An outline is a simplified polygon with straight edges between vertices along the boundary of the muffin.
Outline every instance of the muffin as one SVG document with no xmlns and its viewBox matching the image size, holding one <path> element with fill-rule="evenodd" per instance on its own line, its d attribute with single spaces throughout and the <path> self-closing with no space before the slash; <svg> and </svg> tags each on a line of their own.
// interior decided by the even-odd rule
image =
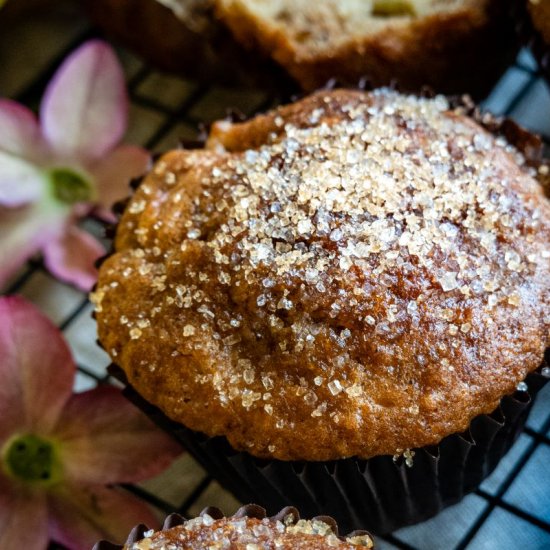
<svg viewBox="0 0 550 550">
<path fill-rule="evenodd" d="M 344 83 L 354 84 L 363 76 L 376 85 L 387 84 L 395 80 L 405 89 L 417 90 L 427 84 L 444 93 L 467 93 L 484 96 L 512 60 L 518 48 L 512 0 L 409 0 L 335 1 L 310 2 L 306 0 L 263 2 L 255 0 L 161 0 L 95 0 L 87 2 L 93 19 L 115 37 L 129 44 L 164 69 L 176 70 L 185 76 L 238 84 L 256 79 L 257 83 L 281 86 L 280 75 L 270 78 L 274 65 L 281 67 L 305 90 L 316 89 L 333 77 Z"/>
<path fill-rule="evenodd" d="M 479 123 L 462 107 L 452 107 L 444 97 L 422 98 L 382 88 L 371 92 L 344 90 L 322 91 L 243 123 L 214 123 L 204 149 L 172 151 L 161 157 L 130 200 L 118 225 L 114 252 L 101 266 L 95 295 L 99 340 L 140 397 L 168 417 L 170 428 L 221 481 L 245 501 L 258 500 L 272 511 L 293 500 L 306 514 L 330 512 L 346 529 L 363 524 L 383 531 L 427 516 L 471 490 L 494 466 L 516 436 L 529 402 L 528 390 L 535 392 L 543 377 L 525 378 L 540 367 L 548 341 L 550 207 L 536 178 L 548 168 L 534 166 L 538 141 L 508 122 L 501 126 L 487 117 Z M 396 502 L 378 493 L 377 483 L 388 496 L 393 480 L 408 495 L 417 484 L 423 505 Z M 373 501 L 388 500 L 389 509 L 367 506 L 369 490 Z M 523 152 L 496 133 L 499 127 Z"/>
<path fill-rule="evenodd" d="M 279 63 L 307 90 L 315 90 L 333 76 L 343 83 L 353 84 L 364 75 L 375 85 L 389 84 L 394 78 L 403 89 L 417 90 L 426 84 L 443 93 L 468 92 L 479 97 L 486 94 L 517 52 L 511 2 L 487 0 L 394 0 L 310 2 L 306 0 L 282 0 L 267 3 L 257 0 L 217 0 L 218 12 L 239 41 L 250 47 L 258 48 Z"/>
<path fill-rule="evenodd" d="M 345 537 L 339 537 L 337 525 L 332 518 L 322 517 L 306 520 L 300 519 L 297 509 L 288 507 L 280 511 L 276 516 L 268 518 L 264 509 L 255 505 L 242 506 L 233 516 L 225 518 L 218 508 L 206 508 L 197 518 L 187 520 L 175 514 L 168 517 L 162 530 L 158 532 L 148 531 L 142 525 L 134 530 L 123 548 L 130 550 L 186 550 L 212 548 L 243 550 L 253 549 L 326 550 L 337 548 L 343 550 L 353 550 L 357 548 L 374 548 L 372 537 L 366 532 L 355 532 Z M 115 550 L 123 547 L 100 541 L 93 550 Z"/>
</svg>

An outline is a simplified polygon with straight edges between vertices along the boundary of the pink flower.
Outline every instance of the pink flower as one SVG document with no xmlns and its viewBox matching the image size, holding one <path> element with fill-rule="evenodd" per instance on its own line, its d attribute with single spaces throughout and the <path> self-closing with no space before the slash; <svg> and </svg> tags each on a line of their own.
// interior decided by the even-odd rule
<svg viewBox="0 0 550 550">
<path fill-rule="evenodd" d="M 113 387 L 101 387 L 79 394 L 72 394 L 75 368 L 70 352 L 57 329 L 34 306 L 17 297 L 2 297 L 0 301 L 0 549 L 44 550 L 51 539 L 71 549 L 90 548 L 95 541 L 102 538 L 123 541 L 129 530 L 137 523 L 158 524 L 152 513 L 144 503 L 123 490 L 108 485 L 115 483 L 137 482 L 160 472 L 181 452 L 179 446 L 157 428 Z"/>
<path fill-rule="evenodd" d="M 94 260 L 104 253 L 102 245 L 90 235 L 76 226 L 78 219 L 94 211 L 104 218 L 109 218 L 108 209 L 112 203 L 128 194 L 128 180 L 142 174 L 147 167 L 149 156 L 143 148 L 126 145 L 117 146 L 127 127 L 127 100 L 123 72 L 111 48 L 101 41 L 93 40 L 83 45 L 66 59 L 47 87 L 40 108 L 40 122 L 27 107 L 6 99 L 0 99 L 0 258 L 0 287 L 33 254 L 42 250 L 45 264 L 54 275 L 85 290 L 89 290 L 96 278 Z"/>
</svg>

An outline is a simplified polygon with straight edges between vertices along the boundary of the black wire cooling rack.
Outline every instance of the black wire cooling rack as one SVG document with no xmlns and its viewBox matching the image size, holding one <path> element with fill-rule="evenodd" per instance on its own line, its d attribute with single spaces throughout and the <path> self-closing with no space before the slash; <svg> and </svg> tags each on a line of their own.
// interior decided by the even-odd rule
<svg viewBox="0 0 550 550">
<path fill-rule="evenodd" d="M 539 395 L 523 434 L 493 474 L 481 487 L 458 504 L 423 524 L 406 528 L 386 537 L 377 537 L 377 547 L 383 549 L 447 550 L 521 548 L 532 550 L 550 548 L 550 387 Z M 229 90 L 201 85 L 160 74 L 120 49 L 128 77 L 128 89 L 131 102 L 130 140 L 156 152 L 176 145 L 179 138 L 194 138 L 199 125 L 225 115 L 227 109 L 236 107 L 247 115 L 262 110 L 276 102 L 273 97 L 260 92 L 245 90 Z M 95 326 L 91 318 L 91 305 L 85 295 L 51 278 L 39 259 L 33 259 L 20 272 L 7 289 L 8 294 L 21 293 L 36 303 L 52 317 L 69 341 L 78 364 L 77 391 L 97 385 L 115 383 L 106 372 L 107 359 L 95 345 Z M 509 116 L 549 138 L 550 132 L 550 95 L 533 59 L 527 51 L 523 51 L 484 103 L 484 107 L 496 114 Z M 203 505 L 238 505 L 197 465 L 187 464 L 185 483 L 178 479 L 180 472 L 170 470 L 165 476 L 164 488 L 176 484 L 179 497 L 166 497 L 166 490 L 149 486 L 124 486 L 164 513 L 178 512 L 184 516 L 196 514 Z M 56 54 L 13 99 L 36 107 L 47 82 L 64 57 L 85 40 L 99 34 L 93 29 L 86 29 Z M 103 227 L 97 219 L 88 219 L 83 225 L 97 235 L 102 235 Z"/>
</svg>

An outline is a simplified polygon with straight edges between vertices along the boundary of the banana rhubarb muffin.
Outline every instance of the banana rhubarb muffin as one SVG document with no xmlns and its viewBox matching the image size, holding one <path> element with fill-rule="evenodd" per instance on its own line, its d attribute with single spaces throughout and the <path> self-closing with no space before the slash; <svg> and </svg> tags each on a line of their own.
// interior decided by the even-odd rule
<svg viewBox="0 0 550 550">
<path fill-rule="evenodd" d="M 411 464 L 415 449 L 439 445 L 446 437 L 466 431 L 476 417 L 497 411 L 500 402 L 540 366 L 549 341 L 550 261 L 550 206 L 538 181 L 539 171 L 520 150 L 467 115 L 465 108 L 452 108 L 444 97 L 422 98 L 381 89 L 370 92 L 344 90 L 322 91 L 244 123 L 217 122 L 202 150 L 172 151 L 161 157 L 129 202 L 118 226 L 114 253 L 102 264 L 95 294 L 99 340 L 139 395 L 176 423 L 211 437 L 224 436 L 232 448 L 258 458 L 310 462 L 401 455 Z"/>
<path fill-rule="evenodd" d="M 296 509 L 287 507 L 273 517 L 267 517 L 264 509 L 254 505 L 247 505 L 240 508 L 234 516 L 224 517 L 220 510 L 211 507 L 206 509 L 197 517 L 188 521 L 176 515 L 169 516 L 164 528 L 159 532 L 147 531 L 132 534 L 124 547 L 125 550 L 202 550 L 208 548 L 226 550 L 329 550 L 334 548 L 342 550 L 370 549 L 374 548 L 372 537 L 366 532 L 356 532 L 344 537 L 339 537 L 337 525 L 333 519 L 328 517 L 321 517 L 310 520 L 301 519 Z M 123 548 L 103 542 L 96 545 L 95 550 L 110 550 Z"/>
<path fill-rule="evenodd" d="M 501 0 L 328 0 L 313 2 L 306 0 L 280 0 L 269 2 L 258 0 L 215 0 L 216 11 L 238 40 L 249 49 L 261 51 L 281 65 L 305 90 L 315 90 L 332 77 L 352 86 L 362 77 L 367 77 L 374 85 L 383 85 L 395 80 L 405 89 L 416 91 L 426 84 L 440 92 L 451 93 L 467 92 L 481 97 L 487 93 L 503 71 L 513 60 L 518 44 L 515 34 L 516 21 L 512 12 L 513 2 Z"/>
<path fill-rule="evenodd" d="M 331 77 L 354 86 L 361 77 L 368 77 L 374 85 L 383 85 L 395 80 L 405 89 L 418 90 L 427 84 L 444 93 L 470 93 L 481 97 L 487 93 L 514 58 L 520 45 L 515 32 L 517 23 L 513 13 L 515 0 L 316 0 L 179 0 L 87 0 L 86 4 L 92 17 L 108 34 L 125 43 L 162 69 L 176 71 L 184 76 L 232 84 L 253 84 L 281 88 L 288 87 L 283 71 L 304 89 L 311 90 L 323 85 Z"/>
</svg>

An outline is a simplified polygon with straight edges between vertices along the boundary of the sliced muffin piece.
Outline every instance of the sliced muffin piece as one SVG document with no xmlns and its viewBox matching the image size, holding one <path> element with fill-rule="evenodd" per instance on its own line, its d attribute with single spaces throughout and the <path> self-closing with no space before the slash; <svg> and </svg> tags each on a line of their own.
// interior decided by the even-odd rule
<svg viewBox="0 0 550 550">
<path fill-rule="evenodd" d="M 355 84 L 361 76 L 369 78 L 374 85 L 383 85 L 395 80 L 405 89 L 416 90 L 427 84 L 444 93 L 468 92 L 480 96 L 486 93 L 513 58 L 518 44 L 509 0 L 328 0 L 317 2 L 306 0 L 216 0 L 217 13 L 230 28 L 237 39 L 250 49 L 258 48 L 281 65 L 307 90 L 316 89 L 333 77 L 344 83 Z"/>
<path fill-rule="evenodd" d="M 469 93 L 479 96 L 486 94 L 512 60 L 520 45 L 515 33 L 516 19 L 512 13 L 516 0 L 312 0 L 86 0 L 88 10 L 95 22 L 100 25 L 113 37 L 128 45 L 157 66 L 193 78 L 226 84 L 251 85 L 287 90 L 293 86 L 282 68 L 307 91 L 318 88 L 332 78 L 355 85 L 360 77 L 368 77 L 375 85 L 388 84 L 395 79 L 404 89 L 417 90 L 426 84 L 444 93 Z"/>
</svg>

